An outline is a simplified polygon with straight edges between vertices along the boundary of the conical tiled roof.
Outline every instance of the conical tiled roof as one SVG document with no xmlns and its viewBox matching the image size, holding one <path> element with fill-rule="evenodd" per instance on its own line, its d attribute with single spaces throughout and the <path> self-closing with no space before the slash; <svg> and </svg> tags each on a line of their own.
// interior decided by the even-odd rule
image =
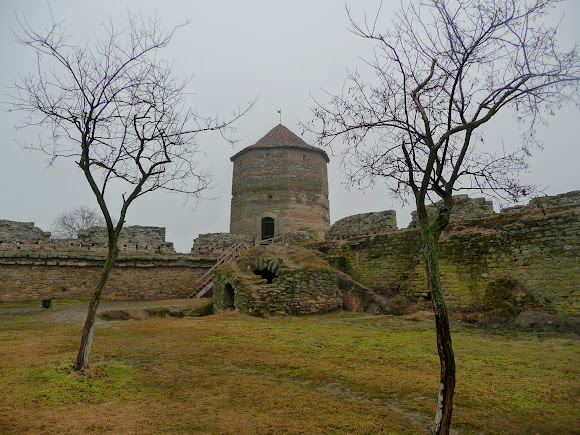
<svg viewBox="0 0 580 435">
<path fill-rule="evenodd" d="M 322 154 L 326 161 L 329 162 L 329 158 L 326 152 L 319 148 L 309 145 L 303 140 L 287 128 L 281 124 L 279 124 L 271 130 L 263 137 L 254 144 L 243 149 L 233 156 L 231 158 L 232 161 L 244 153 L 252 149 L 275 148 L 294 148 L 305 149 Z"/>
</svg>

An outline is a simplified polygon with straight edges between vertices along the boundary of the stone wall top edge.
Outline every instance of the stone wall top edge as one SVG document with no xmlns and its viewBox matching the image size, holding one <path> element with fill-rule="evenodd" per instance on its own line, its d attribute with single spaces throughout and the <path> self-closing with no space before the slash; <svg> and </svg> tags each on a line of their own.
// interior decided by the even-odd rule
<svg viewBox="0 0 580 435">
<path fill-rule="evenodd" d="M 20 260 L 24 259 L 43 260 L 61 260 L 66 259 L 70 260 L 89 261 L 102 262 L 106 259 L 106 254 L 92 253 L 83 254 L 83 253 L 60 251 L 53 252 L 35 251 L 0 251 L 0 260 L 5 260 L 16 259 Z M 116 264 L 129 261 L 154 262 L 165 262 L 169 263 L 182 262 L 196 262 L 211 263 L 215 262 L 216 257 L 212 256 L 201 256 L 180 253 L 178 254 L 140 255 L 119 255 L 116 261 Z"/>
<path fill-rule="evenodd" d="M 48 249 L 56 249 L 65 250 L 71 246 L 78 247 L 92 247 L 105 249 L 107 245 L 107 230 L 103 227 L 92 227 L 80 230 L 77 238 L 57 239 L 50 238 L 51 233 L 34 226 L 34 222 L 22 222 L 0 219 L 0 243 L 33 244 L 41 244 Z M 124 227 L 119 238 L 119 247 L 128 250 L 136 250 L 148 248 L 164 252 L 175 252 L 172 242 L 165 242 L 166 227 L 134 225 Z"/>
<path fill-rule="evenodd" d="M 519 213 L 495 214 L 478 218 L 468 219 L 451 223 L 444 229 L 442 241 L 449 238 L 463 233 L 466 228 L 486 230 L 486 229 L 505 230 L 521 225 L 532 227 L 537 223 L 548 222 L 564 218 L 568 218 L 572 220 L 577 220 L 580 215 L 580 204 L 572 208 L 561 207 L 562 209 L 555 208 L 546 212 L 539 209 L 529 209 Z M 371 234 L 351 236 L 340 239 L 335 238 L 318 241 L 309 242 L 308 245 L 313 246 L 323 246 L 333 245 L 337 246 L 350 244 L 369 243 L 381 238 L 397 237 L 407 235 L 413 237 L 415 233 L 418 237 L 419 228 L 401 228 L 390 231 Z"/>
<path fill-rule="evenodd" d="M 267 151 L 274 152 L 284 150 L 295 150 L 301 152 L 316 154 L 320 156 L 328 163 L 330 162 L 328 155 L 324 150 L 313 147 L 314 148 L 304 148 L 299 146 L 285 145 L 286 146 L 272 147 L 248 147 L 241 150 L 237 153 L 230 157 L 230 161 L 234 162 L 239 159 L 243 155 L 255 153 L 254 154 L 264 153 L 262 152 Z"/>
</svg>

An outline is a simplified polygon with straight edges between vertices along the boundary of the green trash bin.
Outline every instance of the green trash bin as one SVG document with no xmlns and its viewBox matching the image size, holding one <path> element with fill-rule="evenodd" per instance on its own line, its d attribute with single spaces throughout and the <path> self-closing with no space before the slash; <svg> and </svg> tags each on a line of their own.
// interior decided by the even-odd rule
<svg viewBox="0 0 580 435">
<path fill-rule="evenodd" d="M 51 308 L 52 310 L 52 303 L 51 299 L 43 299 L 42 302 L 42 308 L 47 309 Z"/>
</svg>

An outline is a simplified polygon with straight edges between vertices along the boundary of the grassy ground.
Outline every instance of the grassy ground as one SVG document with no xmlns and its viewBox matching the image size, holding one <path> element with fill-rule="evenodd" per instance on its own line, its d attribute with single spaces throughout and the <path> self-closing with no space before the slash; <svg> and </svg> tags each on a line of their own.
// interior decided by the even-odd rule
<svg viewBox="0 0 580 435">
<path fill-rule="evenodd" d="M 120 433 L 341 434 L 426 433 L 433 417 L 438 386 L 438 363 L 432 317 L 417 315 L 412 317 L 370 316 L 366 314 L 340 313 L 300 318 L 259 319 L 232 313 L 201 318 L 151 318 L 143 320 L 99 322 L 95 335 L 91 368 L 82 375 L 68 372 L 79 342 L 81 323 L 72 313 L 67 321 L 66 308 L 56 306 L 53 313 L 10 307 L 0 311 L 0 433 Z M 458 371 L 453 422 L 456 433 L 578 433 L 580 426 L 580 340 L 576 337 L 467 329 L 455 324 L 453 332 Z"/>
</svg>

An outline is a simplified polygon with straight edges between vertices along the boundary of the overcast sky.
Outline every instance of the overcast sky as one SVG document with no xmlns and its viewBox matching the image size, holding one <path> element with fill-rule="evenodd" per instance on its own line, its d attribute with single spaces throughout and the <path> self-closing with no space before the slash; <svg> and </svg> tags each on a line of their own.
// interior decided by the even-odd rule
<svg viewBox="0 0 580 435">
<path fill-rule="evenodd" d="M 372 53 L 372 45 L 350 33 L 344 3 L 339 0 L 224 0 L 220 1 L 182 0 L 101 0 L 97 1 L 51 0 L 47 2 L 28 0 L 0 0 L 0 91 L 5 95 L 19 72 L 28 72 L 35 66 L 34 51 L 16 45 L 10 30 L 17 28 L 15 12 L 25 17 L 34 28 L 46 28 L 50 22 L 48 3 L 56 20 L 65 20 L 72 41 L 81 43 L 99 34 L 100 24 L 109 16 L 121 24 L 128 10 L 161 17 L 167 26 L 189 19 L 189 25 L 178 32 L 171 46 L 162 52 L 165 57 L 174 61 L 174 71 L 181 76 L 193 75 L 191 103 L 200 113 L 225 115 L 259 95 L 255 108 L 237 124 L 238 143 L 233 147 L 217 135 L 198 136 L 201 148 L 206 154 L 204 164 L 212 169 L 218 187 L 207 194 L 215 199 L 200 202 L 195 208 L 181 196 L 156 193 L 142 197 L 132 204 L 126 221 L 130 225 L 162 226 L 167 228 L 167 241 L 173 242 L 179 252 L 188 252 L 197 234 L 229 231 L 232 155 L 257 141 L 279 122 L 278 109 L 282 109 L 282 123 L 300 136 L 301 130 L 297 122 L 310 120 L 311 94 L 321 99 L 323 88 L 332 92 L 340 90 L 347 69 L 353 69 Z M 44 154 L 21 149 L 19 143 L 34 140 L 30 131 L 15 129 L 22 115 L 6 112 L 3 105 L 0 120 L 2 139 L 0 143 L 0 219 L 32 222 L 47 231 L 58 214 L 78 205 L 97 206 L 84 178 L 72 160 L 63 159 L 48 168 Z M 523 177 L 526 181 L 543 186 L 547 195 L 580 189 L 579 176 L 580 149 L 577 131 L 580 113 L 575 107 L 568 107 L 557 114 L 548 126 L 537 132 L 545 143 L 545 149 L 533 156 L 531 172 Z M 339 169 L 339 161 L 331 155 L 329 171 L 331 222 L 352 214 L 390 209 L 397 210 L 399 227 L 407 227 L 411 211 L 391 199 L 380 185 L 364 192 L 347 189 Z M 580 40 L 580 0 L 565 0 L 554 16 L 561 18 L 561 46 L 565 48 Z M 348 2 L 354 15 L 373 14 L 378 8 L 379 0 L 357 0 Z M 511 119 L 498 119 L 493 126 L 496 138 L 517 139 Z M 385 27 L 399 5 L 399 0 L 383 0 L 382 22 Z M 306 135 L 302 138 L 312 144 L 313 139 Z"/>
</svg>

